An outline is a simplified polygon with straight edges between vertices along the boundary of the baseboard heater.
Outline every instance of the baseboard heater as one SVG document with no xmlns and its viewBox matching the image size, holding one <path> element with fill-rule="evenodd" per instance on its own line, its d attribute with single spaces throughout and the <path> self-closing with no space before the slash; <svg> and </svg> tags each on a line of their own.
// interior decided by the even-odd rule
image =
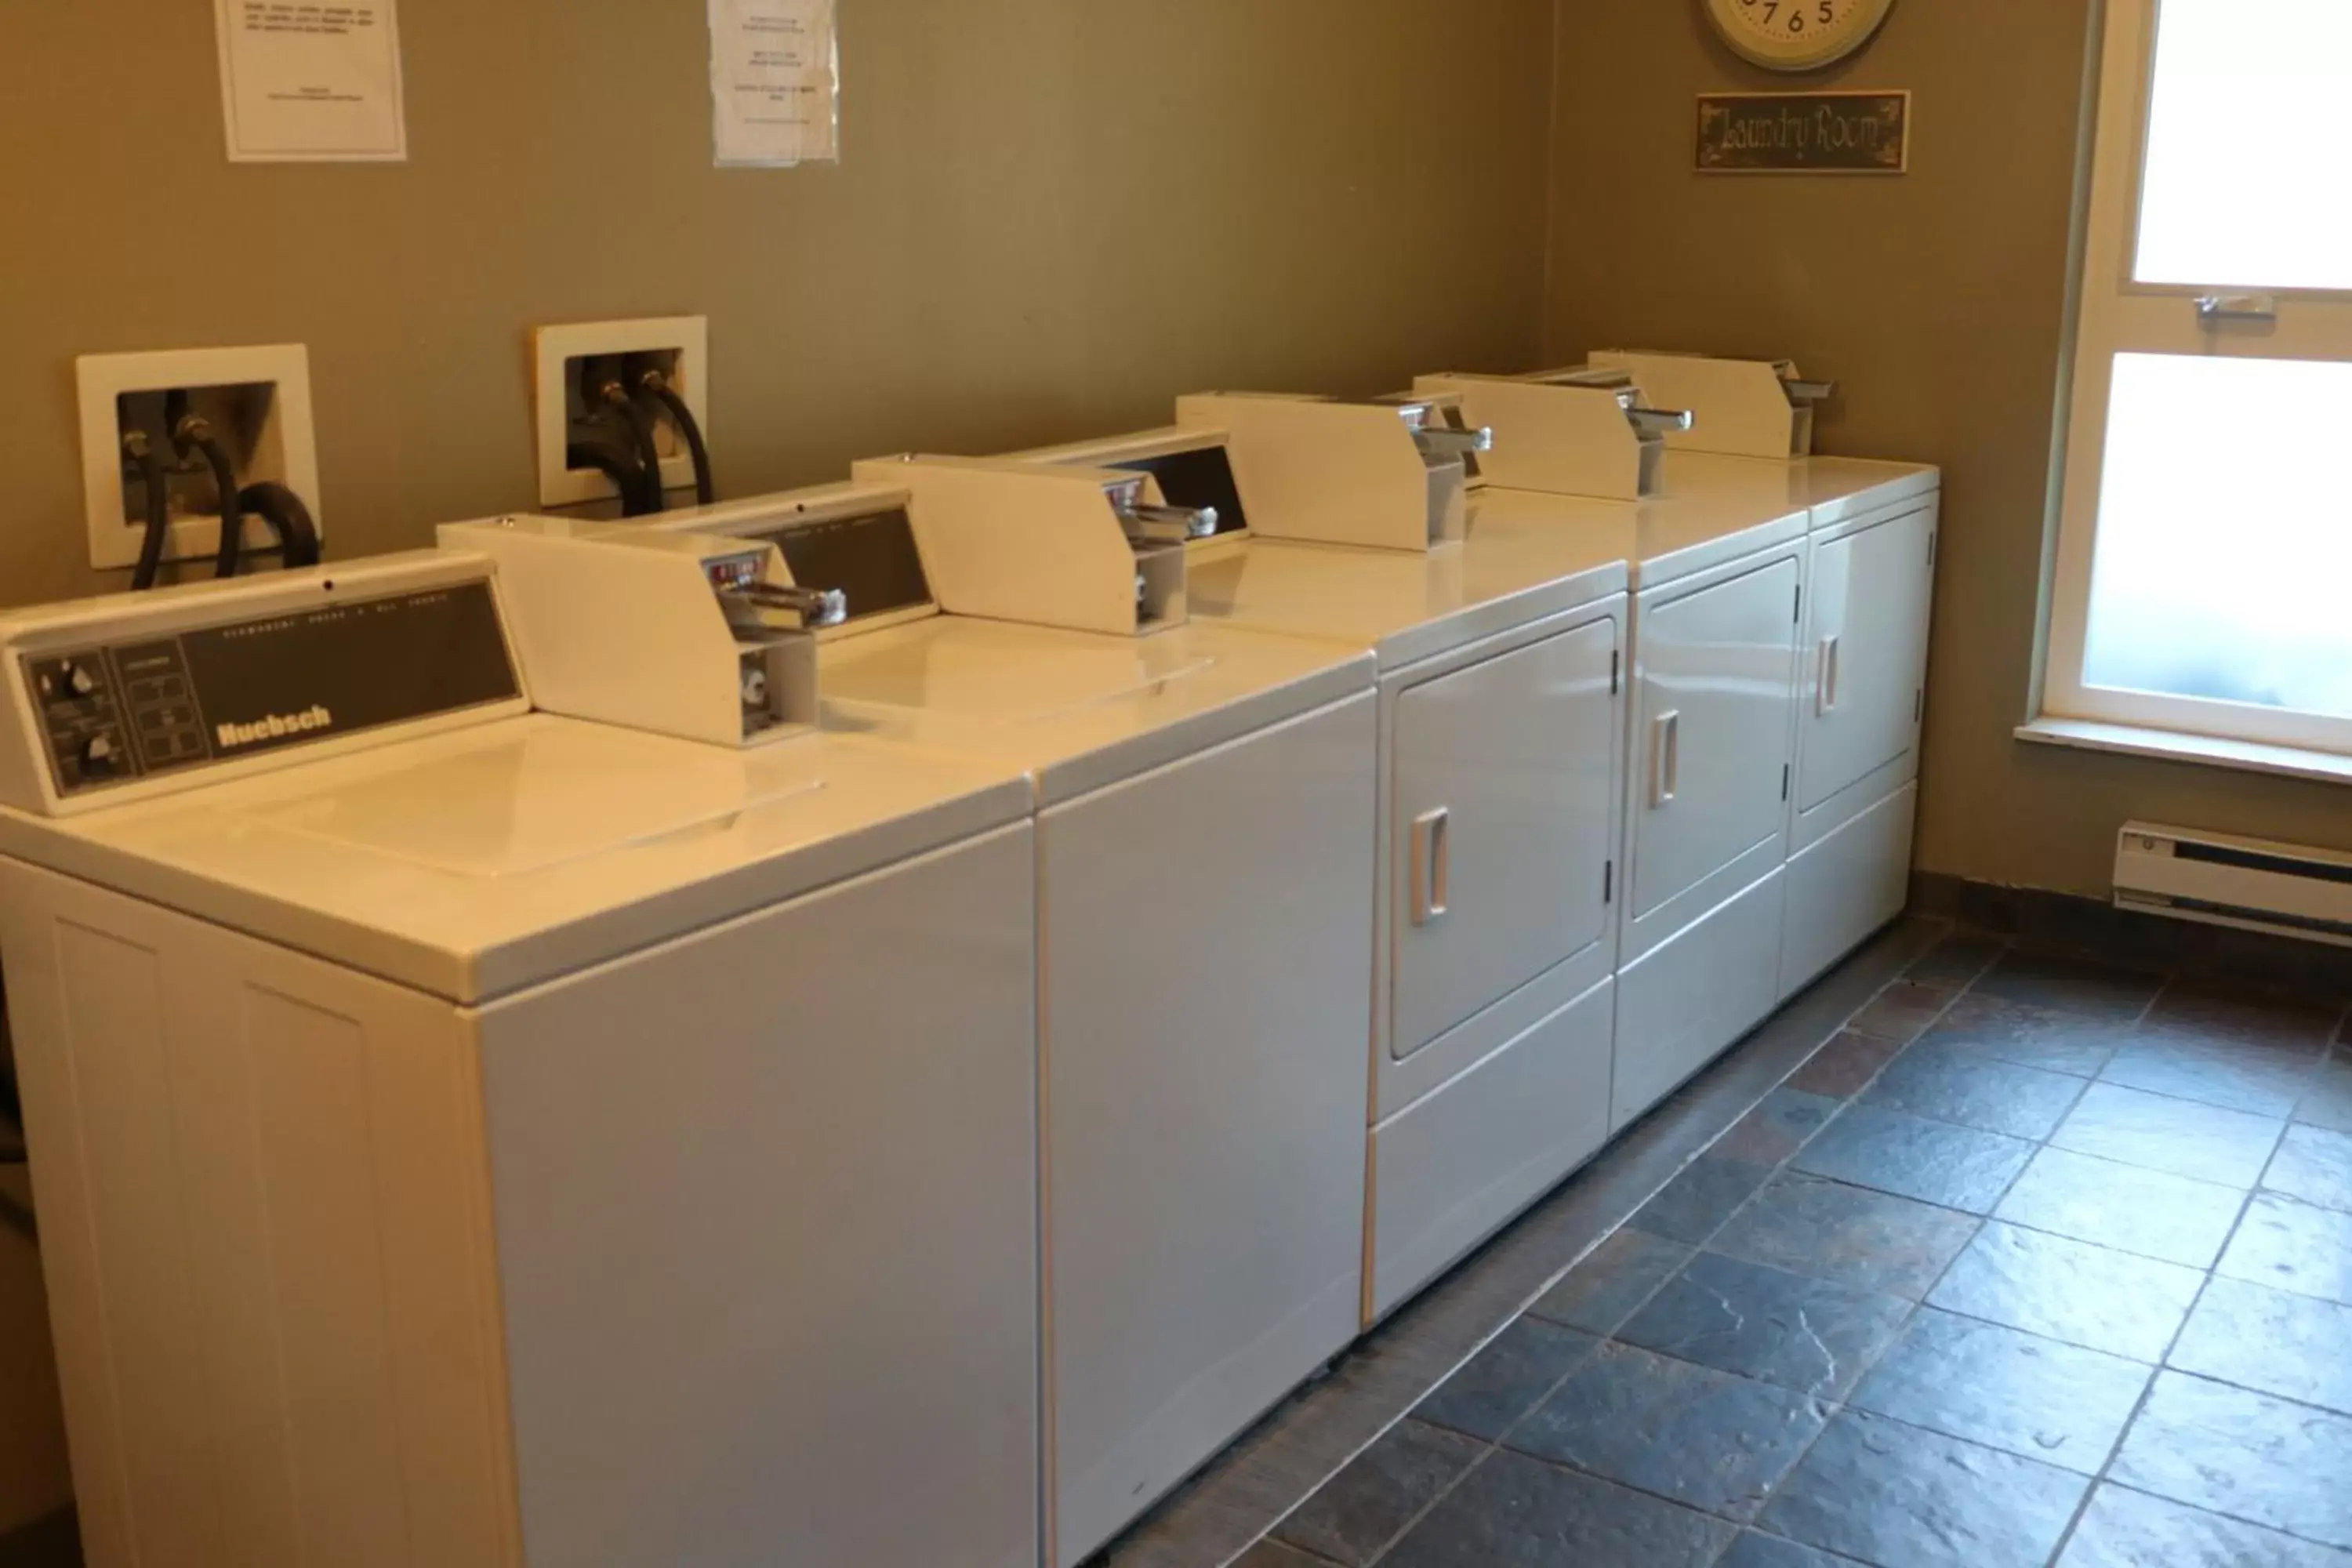
<svg viewBox="0 0 2352 1568">
<path fill-rule="evenodd" d="M 2114 902 L 2119 908 L 2352 946 L 2352 854 L 2226 835 L 2133 822 L 2120 830 L 2114 878 Z"/>
</svg>

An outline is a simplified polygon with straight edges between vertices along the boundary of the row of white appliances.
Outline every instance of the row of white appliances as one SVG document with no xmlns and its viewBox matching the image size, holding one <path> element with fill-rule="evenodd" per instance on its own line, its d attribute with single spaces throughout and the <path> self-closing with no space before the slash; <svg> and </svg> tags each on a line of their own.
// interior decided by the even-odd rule
<svg viewBox="0 0 2352 1568">
<path fill-rule="evenodd" d="M 1139 1470 L 1126 1426 L 1209 1443 L 1337 1352 L 1357 1329 L 1362 1199 L 1360 1083 L 1369 989 L 1370 660 L 1328 646 L 1184 624 L 1182 526 L 1136 477 L 946 461 L 886 465 L 880 489 L 774 544 L 523 519 L 451 530 L 443 553 L 32 612 L 14 621 L 4 942 L 26 1072 L 72 1439 L 93 1563 L 1038 1563 L 1043 1452 Z M 1040 1272 L 1093 1288 L 1051 1323 L 1055 1344 L 1090 1367 L 1041 1433 Z M 1055 1260 L 1039 1248 L 1041 1105 L 1053 1113 Z M 962 599 L 1030 626 L 936 613 Z M 847 592 L 863 612 L 818 652 Z"/>
<path fill-rule="evenodd" d="M 1363 1044 L 1369 1026 L 1373 714 L 1371 660 L 1359 651 L 1189 619 L 1189 533 L 1211 520 L 1160 505 L 1148 476 L 986 459 L 919 458 L 857 464 L 853 481 L 672 516 L 653 531 L 518 518 L 444 529 L 443 542 L 495 558 L 541 702 L 584 718 L 665 726 L 663 712 L 629 707 L 626 675 L 639 653 L 604 628 L 639 613 L 647 546 L 772 550 L 795 588 L 838 598 L 842 620 L 816 633 L 824 727 L 914 749 L 965 753 L 1025 771 L 1034 784 L 1045 1488 L 1055 1500 L 1051 1539 L 1063 1563 L 1087 1554 L 1356 1335 L 1361 1268 Z M 942 1426 L 968 1427 L 920 1390 Z M 972 1426 L 958 1441 L 996 1441 Z"/>
<path fill-rule="evenodd" d="M 10 985 L 24 1014 L 45 1202 L 70 1234 L 51 1266 L 93 1562 L 751 1562 L 1023 1563 L 1082 1558 L 1303 1376 L 1628 1121 L 1627 1058 L 1659 1074 L 1615 1005 L 1644 769 L 1626 764 L 1627 711 L 1679 678 L 1643 664 L 1650 588 L 1702 595 L 1723 571 L 1804 535 L 1824 466 L 1775 464 L 1776 500 L 1655 502 L 1576 528 L 1555 503 L 1490 489 L 1465 509 L 1461 397 L 1396 406 L 1188 399 L 1189 432 L 1111 469 L 929 459 L 861 467 L 857 483 L 689 518 L 692 537 L 534 522 L 452 531 L 447 555 L 30 616 L 9 627 L 22 746 L 0 825 Z M 1279 546 L 1286 463 L 1389 530 L 1381 551 Z M 1222 520 L 1160 504 L 1189 468 L 1223 485 Z M 1264 602 L 1289 637 L 1187 622 L 1187 606 L 1245 623 Z M 1371 1202 L 1365 1183 L 1366 1042 L 1375 1055 Z M 1303 407 L 1339 434 L 1269 435 Z"/>
<path fill-rule="evenodd" d="M 1927 466 L 1810 457 L 1811 404 L 1826 393 L 1782 363 L 1607 353 L 1578 370 L 1519 377 L 1424 376 L 1413 395 L 1432 425 L 1479 433 L 1463 518 L 1413 535 L 1402 473 L 1375 494 L 1358 409 L 1306 400 L 1206 395 L 1181 400 L 1175 427 L 1029 454 L 1036 459 L 1146 469 L 1181 504 L 1223 499 L 1228 529 L 1198 549 L 1193 612 L 1236 625 L 1371 647 L 1381 666 L 1381 796 L 1365 1310 L 1368 1324 L 1399 1305 L 1903 908 L 1907 892 L 1939 476 Z"/>
</svg>

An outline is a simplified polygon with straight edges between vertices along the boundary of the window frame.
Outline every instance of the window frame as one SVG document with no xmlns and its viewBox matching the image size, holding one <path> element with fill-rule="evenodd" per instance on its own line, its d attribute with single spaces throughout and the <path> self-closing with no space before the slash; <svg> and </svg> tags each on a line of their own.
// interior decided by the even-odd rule
<svg viewBox="0 0 2352 1568">
<path fill-rule="evenodd" d="M 2161 0 L 2107 0 L 2074 334 L 2058 529 L 2040 705 L 2042 720 L 2119 725 L 2352 756 L 2352 719 L 2233 702 L 2084 684 L 2084 668 L 2115 362 L 2126 353 L 2352 362 L 2352 290 L 2280 288 L 2238 283 L 2191 285 L 2142 283 L 2134 276 Z M 2198 318 L 2197 299 L 2216 292 L 2263 294 L 2276 302 L 2275 324 L 2208 326 Z"/>
</svg>

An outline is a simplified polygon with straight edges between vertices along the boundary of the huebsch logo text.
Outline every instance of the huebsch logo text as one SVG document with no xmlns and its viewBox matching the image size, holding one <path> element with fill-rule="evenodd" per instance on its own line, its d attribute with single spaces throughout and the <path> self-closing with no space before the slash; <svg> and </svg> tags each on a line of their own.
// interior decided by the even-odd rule
<svg viewBox="0 0 2352 1568">
<path fill-rule="evenodd" d="M 248 723 L 224 722 L 215 726 L 215 742 L 221 750 L 230 750 L 261 742 L 327 729 L 334 723 L 331 710 L 322 705 L 315 705 L 299 713 L 268 716 Z"/>
</svg>

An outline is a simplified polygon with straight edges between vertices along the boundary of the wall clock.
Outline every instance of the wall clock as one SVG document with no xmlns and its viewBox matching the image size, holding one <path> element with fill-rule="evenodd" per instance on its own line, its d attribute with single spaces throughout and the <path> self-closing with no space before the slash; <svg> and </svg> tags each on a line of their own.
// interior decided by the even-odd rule
<svg viewBox="0 0 2352 1568">
<path fill-rule="evenodd" d="M 1754 63 L 1780 71 L 1804 71 L 1826 66 L 1858 50 L 1879 29 L 1895 0 L 1704 0 L 1705 9 L 1719 34 L 1737 52 Z"/>
</svg>

